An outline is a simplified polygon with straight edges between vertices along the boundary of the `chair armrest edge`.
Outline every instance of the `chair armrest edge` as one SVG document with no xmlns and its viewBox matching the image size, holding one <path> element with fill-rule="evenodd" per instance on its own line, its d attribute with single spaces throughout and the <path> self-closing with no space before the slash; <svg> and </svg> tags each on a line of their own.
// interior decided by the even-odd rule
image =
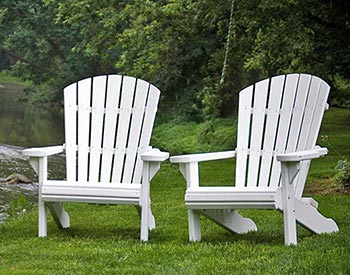
<svg viewBox="0 0 350 275">
<path fill-rule="evenodd" d="M 141 155 L 141 159 L 144 161 L 150 161 L 159 162 L 167 160 L 169 157 L 169 153 L 167 152 L 160 151 L 160 150 L 156 148 L 152 148 L 152 149 L 142 154 Z"/>
<path fill-rule="evenodd" d="M 318 158 L 327 154 L 328 153 L 328 149 L 326 148 L 322 148 L 318 146 L 317 145 L 314 149 L 308 150 L 300 151 L 289 153 L 277 154 L 276 157 L 278 161 L 283 162 L 297 162 L 311 159 Z"/>
<path fill-rule="evenodd" d="M 173 163 L 186 163 L 197 162 L 214 160 L 218 160 L 223 159 L 232 158 L 236 156 L 236 151 L 222 151 L 220 152 L 216 152 L 204 153 L 194 154 L 182 155 L 174 156 L 170 157 L 170 162 Z"/>
<path fill-rule="evenodd" d="M 22 150 L 22 155 L 32 157 L 44 157 L 61 153 L 64 151 L 65 147 L 64 145 L 60 145 L 58 146 L 39 147 L 38 147 L 26 149 Z"/>
</svg>

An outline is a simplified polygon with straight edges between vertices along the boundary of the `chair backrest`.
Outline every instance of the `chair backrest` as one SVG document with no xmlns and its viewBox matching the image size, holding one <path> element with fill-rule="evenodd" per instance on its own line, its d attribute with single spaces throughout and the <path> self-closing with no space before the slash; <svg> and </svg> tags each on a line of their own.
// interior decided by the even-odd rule
<svg viewBox="0 0 350 275">
<path fill-rule="evenodd" d="M 280 184 L 280 166 L 275 157 L 276 153 L 280 153 L 311 149 L 315 146 L 324 112 L 327 107 L 327 100 L 330 87 L 321 78 L 305 74 L 290 74 L 277 76 L 270 79 L 263 80 L 242 90 L 239 95 L 239 101 L 236 173 L 236 186 L 257 186 L 277 188 Z M 297 179 L 297 187 L 303 189 L 309 167 L 309 161 L 304 161 Z"/>
<path fill-rule="evenodd" d="M 148 149 L 158 103 L 160 92 L 155 86 L 143 80 L 128 76 L 114 75 L 104 75 L 83 79 L 64 88 L 65 129 L 66 163 L 67 181 L 91 182 L 141 183 L 142 163 L 140 155 Z"/>
</svg>

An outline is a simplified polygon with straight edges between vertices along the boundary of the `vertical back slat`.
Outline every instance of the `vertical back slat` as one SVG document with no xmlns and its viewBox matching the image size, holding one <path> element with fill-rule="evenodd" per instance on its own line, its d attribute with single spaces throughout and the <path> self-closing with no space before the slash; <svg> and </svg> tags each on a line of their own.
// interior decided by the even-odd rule
<svg viewBox="0 0 350 275">
<path fill-rule="evenodd" d="M 310 129 L 308 139 L 305 144 L 306 148 L 310 149 L 315 146 L 323 117 L 327 102 L 327 100 L 330 88 L 329 85 L 322 80 L 318 78 L 313 76 L 311 82 L 313 83 L 314 81 L 319 82 L 319 85 L 311 85 L 310 92 L 310 96 L 312 95 L 317 96 L 317 100 L 315 102 L 315 107 L 312 121 L 310 125 L 309 124 Z M 295 194 L 296 198 L 300 199 L 302 196 L 308 172 L 309 171 L 310 161 L 306 161 L 301 164 L 297 185 L 296 183 Z M 311 91 L 312 87 L 318 87 L 317 92 Z"/>
<path fill-rule="evenodd" d="M 91 88 L 91 79 L 89 78 L 78 82 L 78 181 L 86 182 L 87 180 L 88 163 L 89 145 L 90 118 L 90 112 L 91 106 L 90 108 Z"/>
<path fill-rule="evenodd" d="M 134 175 L 131 183 L 140 183 L 142 174 L 142 161 L 140 157 L 140 154 L 144 153 L 147 149 L 149 145 L 152 132 L 156 113 L 159 99 L 160 95 L 160 91 L 154 86 L 150 84 L 147 102 L 145 110 L 145 114 L 142 126 L 141 135 L 139 143 L 139 149 L 137 154 Z"/>
<path fill-rule="evenodd" d="M 103 130 L 104 107 L 107 76 L 99 76 L 93 78 L 92 101 L 92 105 L 91 128 L 90 154 L 89 171 L 89 181 L 97 182 L 99 178 L 99 172 L 101 156 L 101 150 Z"/>
<path fill-rule="evenodd" d="M 148 93 L 149 85 L 147 82 L 139 79 L 136 86 L 135 99 L 133 107 L 133 111 L 132 118 L 129 135 L 127 148 L 127 152 L 125 162 L 123 178 L 122 182 L 132 183 L 132 176 L 134 171 L 137 152 L 138 152 L 138 147 L 141 134 L 141 129 L 145 110 L 145 106 Z"/>
<path fill-rule="evenodd" d="M 298 83 L 299 75 L 297 74 L 291 74 L 286 76 L 286 81 L 283 96 L 279 122 L 277 133 L 277 138 L 275 148 L 275 153 L 284 153 L 286 148 L 288 137 L 294 102 Z M 280 173 L 281 169 L 280 164 L 274 157 L 270 180 L 270 187 L 277 187 L 279 183 L 280 179 Z"/>
<path fill-rule="evenodd" d="M 316 78 L 318 77 L 313 77 L 313 79 L 311 80 L 318 79 L 319 82 L 320 80 L 319 88 L 317 94 L 317 98 L 314 111 L 313 118 L 312 122 L 310 126 L 310 132 L 307 140 L 306 147 L 307 148 L 312 148 L 315 146 L 318 136 L 323 118 L 324 112 L 326 108 L 328 96 L 330 88 L 330 86 L 326 83 L 320 79 Z"/>
<path fill-rule="evenodd" d="M 312 123 L 316 123 L 317 122 L 313 122 L 315 110 L 319 92 L 321 81 L 319 78 L 312 78 L 312 79 L 306 104 L 305 109 L 303 122 L 301 126 L 300 139 L 297 148 L 299 150 L 311 149 L 307 148 L 311 127 L 310 127 Z"/>
<path fill-rule="evenodd" d="M 251 113 L 253 90 L 253 85 L 246 88 L 240 92 L 239 97 L 238 125 L 237 132 L 237 143 L 236 174 L 236 186 L 241 187 L 245 186 L 246 180 L 247 163 L 248 147 L 248 142 L 250 134 L 250 129 Z"/>
<path fill-rule="evenodd" d="M 76 103 L 77 97 L 77 82 L 68 86 L 64 90 L 64 102 L 65 124 L 65 130 L 66 164 L 66 176 L 68 181 L 76 181 L 76 144 L 77 142 L 76 137 L 77 129 L 76 125 L 77 115 L 77 107 Z"/>
<path fill-rule="evenodd" d="M 306 101 L 308 97 L 311 77 L 310 75 L 302 74 L 299 79 L 298 87 L 297 92 L 297 96 L 295 100 L 295 104 L 294 106 L 293 113 L 288 141 L 288 146 L 287 144 L 286 152 L 292 152 L 296 150 L 300 135 L 302 123 L 304 118 L 304 114 Z"/>
<path fill-rule="evenodd" d="M 264 187 L 268 186 L 270 176 L 273 157 L 273 152 L 275 143 L 277 136 L 277 128 L 283 90 L 285 79 L 285 75 L 277 76 L 271 79 L 269 99 L 268 108 L 268 113 L 266 119 L 265 134 L 263 148 L 263 152 L 258 185 Z"/>
<path fill-rule="evenodd" d="M 112 182 L 120 182 L 122 177 L 122 170 L 123 168 L 126 149 L 127 139 L 129 131 L 130 118 L 131 114 L 132 104 L 134 96 L 136 78 L 125 76 L 123 78 L 121 99 L 119 120 L 118 124 L 117 133 L 116 144 L 113 169 L 112 176 Z"/>
<path fill-rule="evenodd" d="M 254 99 L 253 107 L 252 128 L 250 140 L 249 162 L 248 169 L 247 186 L 257 186 L 258 180 L 257 182 L 260 165 L 261 153 L 264 130 L 265 115 L 269 84 L 269 79 L 266 79 L 255 84 Z"/>
<path fill-rule="evenodd" d="M 114 151 L 114 145 L 116 133 L 118 113 L 119 113 L 119 101 L 120 93 L 122 78 L 120 75 L 109 75 L 108 79 L 106 99 L 106 110 L 104 130 L 103 139 L 103 144 L 101 166 L 101 182 L 109 182 L 111 179 L 112 166 L 112 162 Z"/>
</svg>

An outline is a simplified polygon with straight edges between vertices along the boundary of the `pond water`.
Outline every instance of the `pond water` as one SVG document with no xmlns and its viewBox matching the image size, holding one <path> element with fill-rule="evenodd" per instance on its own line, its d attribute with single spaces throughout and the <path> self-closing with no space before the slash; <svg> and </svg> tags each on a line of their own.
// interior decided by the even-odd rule
<svg viewBox="0 0 350 275">
<path fill-rule="evenodd" d="M 24 97 L 23 86 L 11 84 L 1 83 L 0 88 L 0 191 L 0 224 L 9 215 L 21 214 L 16 212 L 29 208 L 36 202 L 37 196 L 37 177 L 28 162 L 26 158 L 22 156 L 21 151 L 25 148 L 36 146 L 45 146 L 63 144 L 64 138 L 63 117 L 58 114 L 45 109 L 34 106 L 21 100 Z M 64 178 L 64 156 L 60 155 L 49 159 L 49 178 Z M 10 175 L 16 173 L 23 174 L 33 181 L 33 183 L 27 184 L 12 184 L 7 182 L 6 178 Z"/>
</svg>

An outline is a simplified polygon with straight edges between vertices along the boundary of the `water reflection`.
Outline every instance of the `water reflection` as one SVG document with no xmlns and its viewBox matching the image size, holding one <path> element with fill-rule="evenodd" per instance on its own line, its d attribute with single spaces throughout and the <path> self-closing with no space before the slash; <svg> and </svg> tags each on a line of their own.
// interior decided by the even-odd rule
<svg viewBox="0 0 350 275">
<path fill-rule="evenodd" d="M 5 88 L 0 88 L 0 144 L 8 144 L 26 147 L 62 144 L 64 140 L 64 135 L 63 118 L 58 114 L 49 110 L 20 101 L 20 98 L 23 97 L 23 87 L 18 85 L 5 84 Z"/>
<path fill-rule="evenodd" d="M 20 101 L 22 94 L 23 87 L 11 84 L 3 84 L 4 88 L 0 88 L 0 189 L 0 223 L 6 218 L 9 208 L 13 208 L 13 202 L 17 201 L 24 198 L 26 202 L 26 207 L 30 207 L 36 202 L 37 196 L 37 177 L 29 164 L 27 159 L 22 156 L 21 152 L 25 147 L 55 145 L 62 144 L 64 139 L 63 122 L 62 117 L 55 113 Z M 49 178 L 57 179 L 61 179 L 65 177 L 65 167 L 64 156 L 61 155 L 49 158 Z M 26 176 L 31 179 L 34 183 L 30 184 L 11 184 L 5 181 L 6 177 L 14 173 L 18 173 Z"/>
</svg>

